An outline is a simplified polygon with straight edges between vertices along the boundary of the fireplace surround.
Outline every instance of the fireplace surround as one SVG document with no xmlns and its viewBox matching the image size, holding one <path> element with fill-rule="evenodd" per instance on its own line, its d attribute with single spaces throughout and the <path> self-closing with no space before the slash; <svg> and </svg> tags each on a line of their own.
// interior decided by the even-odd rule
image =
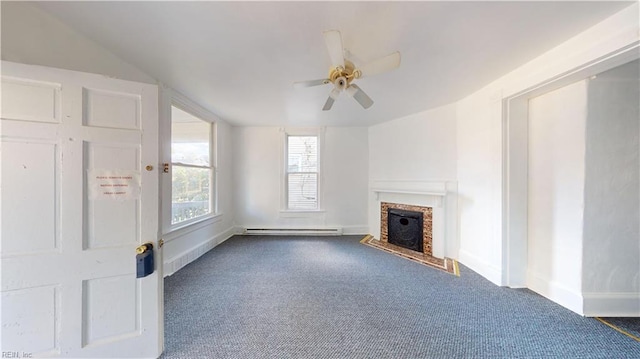
<svg viewBox="0 0 640 359">
<path fill-rule="evenodd" d="M 381 202 L 380 207 L 380 221 L 381 241 L 398 245 L 396 239 L 389 240 L 390 229 L 389 226 L 389 213 L 400 213 L 402 214 L 417 213 L 422 217 L 421 240 L 421 248 L 418 246 L 410 249 L 423 253 L 429 256 L 433 255 L 432 250 L 433 226 L 432 222 L 433 214 L 433 208 L 431 207 L 403 204 L 399 203 Z M 399 218 L 392 218 L 392 220 L 397 219 L 399 223 L 402 217 L 400 215 Z M 400 242 L 409 242 L 409 240 L 405 239 L 404 240 L 400 240 Z M 409 226 L 409 222 L 407 225 L 398 224 L 402 227 Z M 406 248 L 408 247 L 404 245 L 400 245 Z M 404 217 L 409 221 L 409 218 Z"/>
</svg>

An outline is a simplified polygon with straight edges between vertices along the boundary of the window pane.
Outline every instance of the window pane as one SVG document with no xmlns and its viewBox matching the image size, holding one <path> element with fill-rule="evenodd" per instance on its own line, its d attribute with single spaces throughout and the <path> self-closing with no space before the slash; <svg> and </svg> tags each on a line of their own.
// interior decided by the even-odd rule
<svg viewBox="0 0 640 359">
<path fill-rule="evenodd" d="M 317 193 L 318 186 L 317 181 L 318 175 L 315 173 L 297 173 L 288 175 L 288 209 L 317 209 L 318 206 Z"/>
<path fill-rule="evenodd" d="M 318 172 L 318 167 L 317 163 L 318 159 L 317 151 L 318 153 L 317 136 L 288 136 L 288 172 Z"/>
<path fill-rule="evenodd" d="M 175 107 L 172 107 L 172 162 L 206 166 L 210 166 L 210 146 L 211 124 Z"/>
<path fill-rule="evenodd" d="M 206 168 L 193 168 L 174 165 L 172 169 L 172 224 L 178 223 L 210 213 L 211 170 Z"/>
</svg>

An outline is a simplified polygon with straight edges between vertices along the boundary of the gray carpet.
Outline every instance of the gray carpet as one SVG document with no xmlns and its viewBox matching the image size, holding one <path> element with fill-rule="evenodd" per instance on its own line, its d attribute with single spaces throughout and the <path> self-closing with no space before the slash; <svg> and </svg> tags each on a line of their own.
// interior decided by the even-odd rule
<svg viewBox="0 0 640 359">
<path fill-rule="evenodd" d="M 640 358 L 640 343 L 615 331 L 594 319 L 581 317 L 528 290 L 517 290 L 498 287 L 461 265 L 461 277 L 455 276 L 361 244 L 361 236 L 325 237 L 287 237 L 235 236 L 165 280 L 165 358 L 577 358 Z"/>
</svg>

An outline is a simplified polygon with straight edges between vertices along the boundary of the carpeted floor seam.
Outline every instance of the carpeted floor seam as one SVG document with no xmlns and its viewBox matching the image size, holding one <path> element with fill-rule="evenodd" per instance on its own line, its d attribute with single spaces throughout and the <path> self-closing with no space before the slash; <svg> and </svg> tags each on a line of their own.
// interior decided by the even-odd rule
<svg viewBox="0 0 640 359">
<path fill-rule="evenodd" d="M 600 317 L 595 317 L 595 319 L 606 325 L 611 328 L 618 332 L 631 338 L 639 342 L 640 342 L 640 337 L 638 337 L 634 335 L 615 325 L 608 322 L 604 319 Z"/>
</svg>

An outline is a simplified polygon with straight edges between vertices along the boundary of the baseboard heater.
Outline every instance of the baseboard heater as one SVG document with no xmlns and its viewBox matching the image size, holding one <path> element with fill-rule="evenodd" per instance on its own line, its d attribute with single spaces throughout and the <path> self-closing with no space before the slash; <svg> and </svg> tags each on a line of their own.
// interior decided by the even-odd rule
<svg viewBox="0 0 640 359">
<path fill-rule="evenodd" d="M 249 235 L 313 235 L 317 236 L 320 235 L 333 236 L 342 235 L 342 228 L 246 228 L 242 233 Z"/>
</svg>

